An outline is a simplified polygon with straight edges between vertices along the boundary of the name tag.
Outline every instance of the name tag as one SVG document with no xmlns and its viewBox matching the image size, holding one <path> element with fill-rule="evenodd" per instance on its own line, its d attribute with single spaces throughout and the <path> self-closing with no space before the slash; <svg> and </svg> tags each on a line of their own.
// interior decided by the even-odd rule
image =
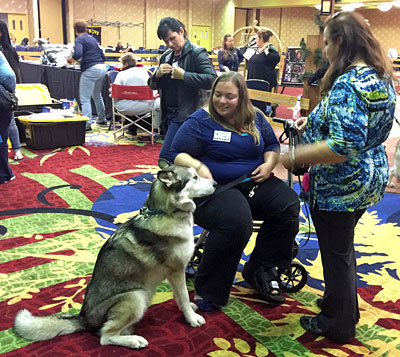
<svg viewBox="0 0 400 357">
<path fill-rule="evenodd" d="M 230 142 L 231 140 L 231 132 L 221 131 L 215 130 L 214 133 L 213 140 L 215 141 Z"/>
</svg>

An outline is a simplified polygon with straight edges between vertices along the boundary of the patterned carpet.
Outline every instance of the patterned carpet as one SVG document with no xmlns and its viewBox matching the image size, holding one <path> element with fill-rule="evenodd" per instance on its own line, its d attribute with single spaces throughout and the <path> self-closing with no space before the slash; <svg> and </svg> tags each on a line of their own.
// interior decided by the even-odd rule
<svg viewBox="0 0 400 357">
<path fill-rule="evenodd" d="M 144 202 L 157 169 L 156 164 L 160 144 L 150 145 L 129 137 L 115 145 L 107 132 L 96 128 L 87 135 L 87 145 L 45 152 L 24 148 L 25 160 L 11 163 L 17 179 L 0 187 L 0 289 L 0 352 L 6 356 L 207 356 L 215 357 L 246 356 L 400 356 L 400 203 L 398 194 L 386 193 L 384 200 L 367 212 L 362 218 L 356 232 L 356 246 L 358 262 L 358 280 L 361 318 L 357 328 L 357 336 L 344 346 L 337 345 L 321 337 L 317 338 L 305 332 L 299 325 L 300 315 L 318 313 L 315 301 L 323 292 L 322 269 L 315 233 L 307 243 L 299 234 L 300 249 L 296 260 L 304 266 L 309 274 L 307 284 L 300 292 L 287 294 L 287 302 L 277 308 L 260 300 L 259 296 L 244 283 L 240 271 L 255 244 L 253 238 L 245 249 L 228 306 L 217 312 L 205 313 L 206 325 L 194 329 L 187 324 L 176 306 L 168 283 L 163 283 L 159 286 L 151 307 L 135 329 L 151 343 L 143 352 L 115 346 L 100 346 L 98 336 L 84 332 L 58 337 L 50 341 L 31 343 L 16 336 L 11 328 L 17 311 L 26 307 L 39 316 L 62 312 L 78 312 L 99 249 L 120 223 L 135 215 Z M 305 233 L 309 228 L 307 213 L 303 210 L 300 230 Z M 192 281 L 188 279 L 188 287 L 193 295 Z"/>
</svg>

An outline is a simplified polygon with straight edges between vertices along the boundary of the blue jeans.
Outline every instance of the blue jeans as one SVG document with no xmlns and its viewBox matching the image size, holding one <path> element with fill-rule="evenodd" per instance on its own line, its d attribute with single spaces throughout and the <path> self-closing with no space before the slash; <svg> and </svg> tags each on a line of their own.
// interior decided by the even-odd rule
<svg viewBox="0 0 400 357">
<path fill-rule="evenodd" d="M 101 94 L 103 85 L 107 71 L 106 64 L 98 64 L 91 67 L 86 70 L 81 74 L 79 87 L 80 99 L 82 110 L 82 114 L 92 120 L 92 115 L 91 98 L 93 98 L 95 105 L 99 121 L 105 120 L 105 108 L 103 99 Z"/>
<path fill-rule="evenodd" d="M 169 113 L 166 117 L 167 130 L 164 141 L 161 148 L 159 155 L 159 158 L 162 158 L 172 162 L 171 157 L 172 152 L 171 149 L 171 145 L 175 136 L 176 133 L 180 127 L 183 123 L 178 121 L 178 114 L 176 113 Z"/>
<path fill-rule="evenodd" d="M 8 128 L 8 135 L 10 139 L 14 153 L 15 151 L 19 151 L 21 148 L 21 144 L 19 138 L 19 133 L 18 128 L 15 121 L 14 115 L 12 115 L 11 121 Z"/>
</svg>

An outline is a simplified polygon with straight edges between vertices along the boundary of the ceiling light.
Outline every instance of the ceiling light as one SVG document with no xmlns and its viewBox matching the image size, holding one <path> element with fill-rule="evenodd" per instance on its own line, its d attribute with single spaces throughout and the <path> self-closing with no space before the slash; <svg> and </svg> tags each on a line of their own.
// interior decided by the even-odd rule
<svg viewBox="0 0 400 357">
<path fill-rule="evenodd" d="M 377 7 L 379 10 L 384 12 L 388 11 L 392 8 L 392 4 L 390 3 L 380 3 L 382 4 L 378 4 Z"/>
<path fill-rule="evenodd" d="M 398 1 L 393 1 L 392 4 L 393 5 L 397 7 L 400 7 L 400 1 L 396 0 Z"/>
</svg>

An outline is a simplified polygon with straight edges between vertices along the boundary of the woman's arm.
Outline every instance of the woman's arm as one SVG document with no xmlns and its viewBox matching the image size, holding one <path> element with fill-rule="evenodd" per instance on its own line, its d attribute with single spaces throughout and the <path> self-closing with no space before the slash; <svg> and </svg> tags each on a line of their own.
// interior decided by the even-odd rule
<svg viewBox="0 0 400 357">
<path fill-rule="evenodd" d="M 291 170 L 296 167 L 300 167 L 308 165 L 321 164 L 335 164 L 343 162 L 347 160 L 347 158 L 339 155 L 332 151 L 328 144 L 326 140 L 317 143 L 307 144 L 299 146 L 295 149 L 294 155 L 289 153 L 285 153 L 281 158 L 281 162 L 286 169 Z"/>
<path fill-rule="evenodd" d="M 173 164 L 190 167 L 196 169 L 197 173 L 202 177 L 210 179 L 213 179 L 212 175 L 208 167 L 203 163 L 199 160 L 194 158 L 190 155 L 186 153 L 181 153 L 176 156 L 176 157 Z"/>
</svg>

